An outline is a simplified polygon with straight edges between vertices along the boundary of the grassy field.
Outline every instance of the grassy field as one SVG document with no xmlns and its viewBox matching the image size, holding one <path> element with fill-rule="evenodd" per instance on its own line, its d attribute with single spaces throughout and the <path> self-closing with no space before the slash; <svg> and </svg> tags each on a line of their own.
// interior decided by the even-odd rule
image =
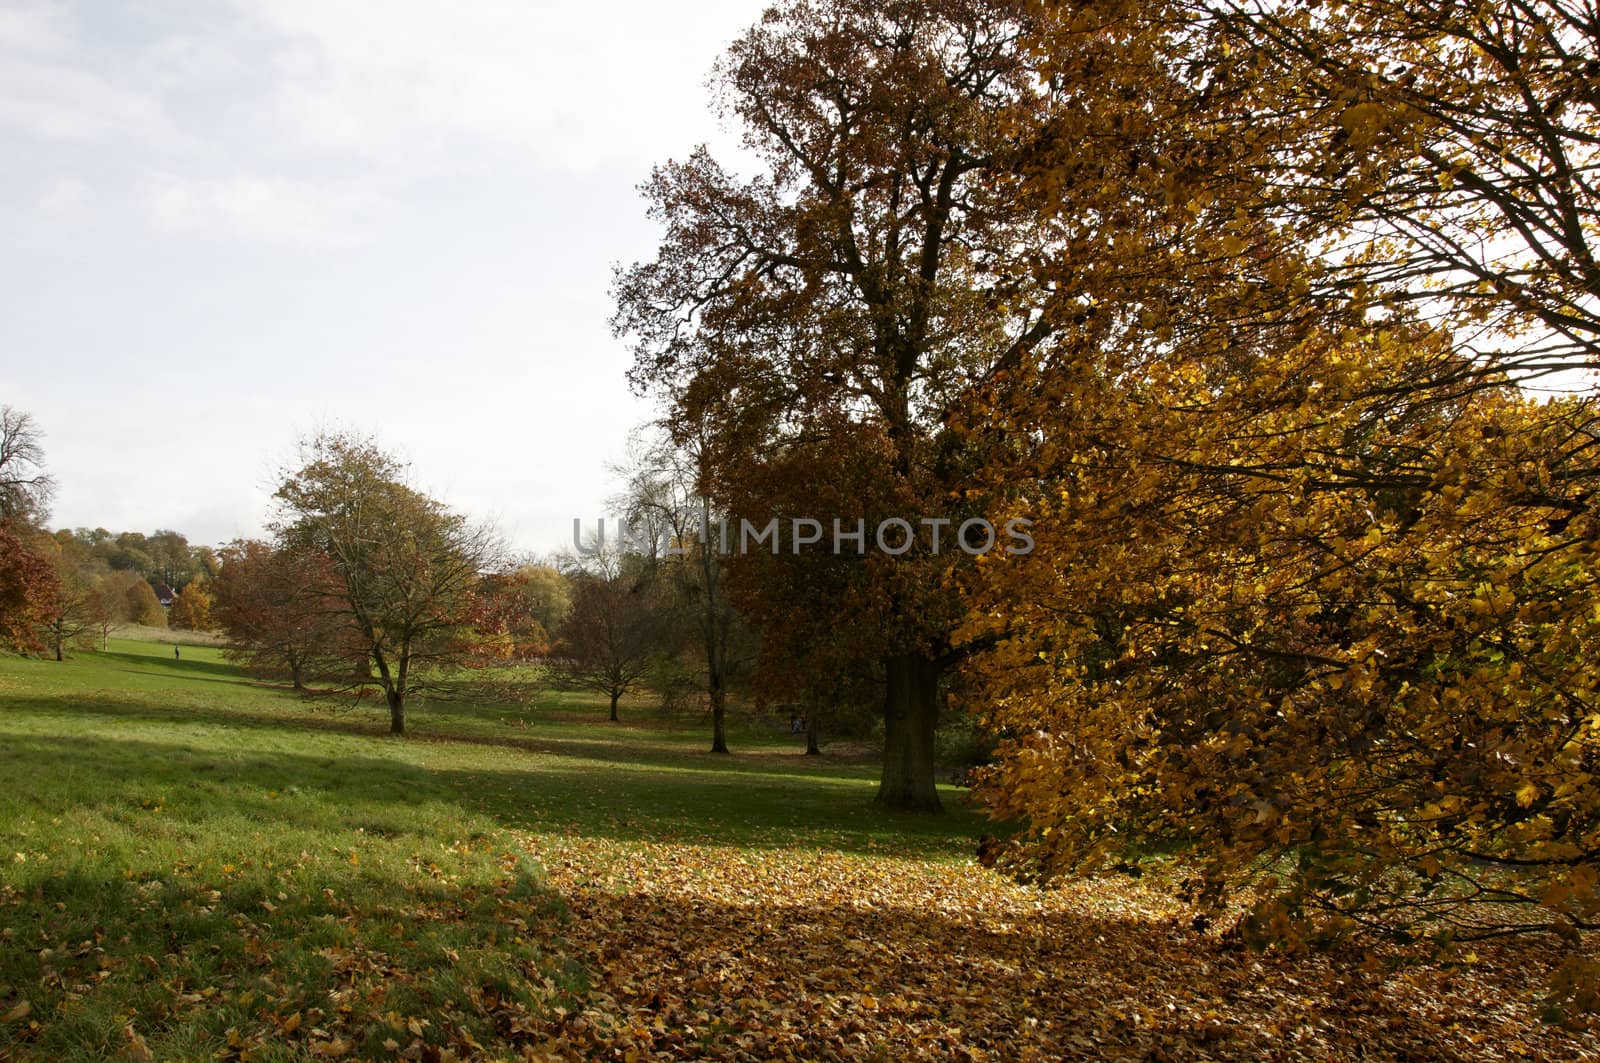
<svg viewBox="0 0 1600 1063">
<path fill-rule="evenodd" d="M 586 973 L 559 956 L 564 904 L 546 885 L 530 839 L 548 836 L 858 852 L 899 851 L 934 860 L 962 860 L 979 825 L 969 811 L 936 820 L 883 818 L 869 808 L 875 770 L 869 762 L 803 757 L 798 739 L 768 730 L 735 730 L 736 757 L 705 754 L 705 728 L 660 722 L 645 704 L 625 707 L 639 724 L 607 725 L 604 706 L 586 696 L 552 692 L 518 706 L 419 701 L 407 739 L 391 739 L 379 703 L 301 697 L 248 680 L 214 648 L 128 640 L 114 638 L 105 653 L 78 653 L 67 663 L 0 658 L 0 1016 L 0 1056 L 98 1059 L 117 1054 L 196 1059 L 249 1046 L 255 1058 L 295 1058 L 311 1043 L 366 1056 L 385 1053 L 384 1042 L 446 1046 L 491 1041 L 508 1023 L 584 991 Z M 329 1036 L 295 1041 L 302 1026 Z"/>
<path fill-rule="evenodd" d="M 735 756 L 711 756 L 702 723 L 660 718 L 648 704 L 624 704 L 625 724 L 605 723 L 605 705 L 584 695 L 545 691 L 513 704 L 463 698 L 418 702 L 408 738 L 394 739 L 375 700 L 308 699 L 247 679 L 211 647 L 115 638 L 106 650 L 59 663 L 0 657 L 0 1060 L 646 1059 L 1364 1059 L 1600 1059 L 1600 1036 L 1541 1025 L 1537 1014 L 1549 956 L 1517 941 L 1484 947 L 1473 964 L 1436 967 L 1387 963 L 1381 954 L 1294 956 L 1254 953 L 1200 928 L 1160 884 L 1114 877 L 1040 892 L 973 866 L 980 819 L 949 789 L 945 817 L 887 817 L 870 808 L 877 771 L 869 756 L 808 758 L 786 727 L 741 719 L 730 733 Z"/>
</svg>

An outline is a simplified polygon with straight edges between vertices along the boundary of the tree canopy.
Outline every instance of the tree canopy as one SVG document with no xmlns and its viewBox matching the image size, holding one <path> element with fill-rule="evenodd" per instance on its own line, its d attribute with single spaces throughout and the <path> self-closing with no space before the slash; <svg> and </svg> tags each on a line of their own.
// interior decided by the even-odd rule
<svg viewBox="0 0 1600 1063">
<path fill-rule="evenodd" d="M 715 77 L 723 105 L 764 165 L 759 177 L 738 179 L 703 150 L 656 170 L 645 192 L 666 233 L 655 258 L 618 273 L 616 327 L 635 350 L 634 383 L 666 400 L 673 424 L 712 426 L 705 442 L 709 489 L 730 517 L 865 521 L 874 529 L 885 518 L 945 517 L 964 480 L 948 428 L 969 389 L 1049 336 L 1048 292 L 996 264 L 1028 253 L 1036 238 L 1032 215 L 995 181 L 1017 124 L 1048 108 L 1018 38 L 1029 16 L 1021 3 L 844 2 L 776 8 L 729 50 Z M 951 662 L 954 605 L 942 580 L 942 559 L 919 565 L 856 564 L 844 599 L 815 605 L 825 614 L 851 609 L 855 637 L 884 673 L 888 730 L 880 799 L 890 807 L 936 809 L 932 755 L 939 677 Z M 847 449 L 875 490 L 853 498 L 821 498 L 838 479 L 834 458 Z M 751 583 L 773 612 L 784 610 L 782 583 Z M 833 503 L 815 512 L 798 508 L 811 501 Z"/>
<path fill-rule="evenodd" d="M 404 466 L 369 440 L 351 434 L 322 434 L 305 441 L 299 467 L 285 474 L 276 493 L 281 512 L 275 529 L 286 548 L 318 552 L 331 567 L 339 610 L 363 639 L 389 708 L 392 734 L 404 734 L 406 700 L 425 666 L 445 667 L 459 663 L 466 652 L 466 614 L 475 580 L 498 562 L 498 543 L 488 529 L 474 526 L 441 503 L 406 484 Z"/>
</svg>

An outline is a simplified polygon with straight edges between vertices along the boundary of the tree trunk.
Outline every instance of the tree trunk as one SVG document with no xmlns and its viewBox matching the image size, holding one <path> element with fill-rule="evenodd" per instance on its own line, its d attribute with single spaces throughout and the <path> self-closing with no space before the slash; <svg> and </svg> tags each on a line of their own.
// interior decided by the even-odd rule
<svg viewBox="0 0 1600 1063">
<path fill-rule="evenodd" d="M 382 688 L 390 711 L 391 721 L 390 734 L 395 735 L 403 735 L 405 730 L 404 694 L 403 677 L 397 682 L 391 671 L 386 655 L 375 646 L 371 655 L 378 668 Z"/>
<path fill-rule="evenodd" d="M 817 707 L 813 705 L 808 713 L 806 733 L 807 737 L 807 743 L 806 756 L 820 755 L 819 728 Z"/>
<path fill-rule="evenodd" d="M 610 722 L 619 722 L 618 705 L 620 695 L 619 691 L 613 690 L 610 694 L 610 711 L 609 718 Z"/>
<path fill-rule="evenodd" d="M 402 736 L 405 732 L 405 718 L 404 701 L 408 686 L 408 678 L 410 658 L 409 647 L 409 640 L 402 643 L 396 678 L 389 701 L 391 710 L 391 734 Z"/>
<path fill-rule="evenodd" d="M 391 718 L 390 731 L 392 735 L 403 736 L 405 732 L 404 692 L 396 687 L 387 687 L 385 692 Z"/>
<path fill-rule="evenodd" d="M 886 659 L 887 687 L 885 703 L 885 746 L 883 767 L 877 803 L 888 809 L 925 812 L 942 812 L 942 806 L 934 783 L 934 735 L 937 722 L 939 666 L 921 655 L 905 654 Z"/>
<path fill-rule="evenodd" d="M 720 676 L 712 682 L 710 694 L 713 728 L 713 741 L 711 752 L 725 754 L 729 753 L 726 738 L 725 720 L 726 712 L 726 695 L 720 684 Z"/>
<path fill-rule="evenodd" d="M 55 659 L 58 663 L 64 661 L 61 631 L 57 630 L 54 641 Z"/>
<path fill-rule="evenodd" d="M 713 725 L 713 753 L 728 754 L 725 729 L 726 696 L 725 685 L 727 646 L 727 631 L 719 604 L 717 569 L 708 540 L 700 551 L 701 570 L 704 587 L 704 606 L 701 621 Z M 709 541 L 711 522 L 710 500 L 701 495 L 701 530 Z"/>
</svg>

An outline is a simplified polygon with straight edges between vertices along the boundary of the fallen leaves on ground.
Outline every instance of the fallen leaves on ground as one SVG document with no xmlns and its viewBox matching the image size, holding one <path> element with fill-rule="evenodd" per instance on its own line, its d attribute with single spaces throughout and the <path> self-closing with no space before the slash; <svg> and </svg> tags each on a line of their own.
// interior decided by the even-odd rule
<svg viewBox="0 0 1600 1063">
<path fill-rule="evenodd" d="M 1113 877 L 1048 891 L 1022 886 L 975 866 L 886 850 L 772 849 L 505 832 L 457 846 L 477 862 L 411 862 L 412 888 L 346 900 L 331 889 L 267 895 L 240 885 L 185 889 L 180 881 L 143 891 L 171 925 L 212 930 L 208 939 L 229 952 L 207 968 L 215 982 L 203 985 L 179 954 L 148 954 L 108 938 L 36 941 L 37 977 L 0 988 L 0 1059 L 34 1059 L 51 1023 L 72 1022 L 108 982 L 138 980 L 139 1012 L 123 1012 L 102 1048 L 125 1059 L 168 1058 L 187 1039 L 218 1059 L 604 1060 L 1325 1060 L 1600 1060 L 1600 1036 L 1541 1024 L 1538 998 L 1554 959 L 1534 941 L 1475 946 L 1472 962 L 1448 966 L 1365 964 L 1361 953 L 1291 957 L 1259 953 L 1194 928 L 1191 914 L 1149 881 Z M 39 900 L 0 889 L 0 908 L 20 913 Z M 545 884 L 562 894 L 565 911 L 553 905 Z"/>
<path fill-rule="evenodd" d="M 527 1058 L 682 1059 L 1268 1059 L 1569 1060 L 1600 1057 L 1600 1039 L 1541 1025 L 1536 1001 L 1544 973 L 1537 949 L 1520 943 L 1478 950 L 1478 963 L 1450 968 L 1416 966 L 1389 971 L 1325 956 L 1295 958 L 1258 953 L 1193 929 L 1187 916 L 1153 888 L 1124 878 L 1087 882 L 1048 892 L 1020 886 L 975 867 L 902 858 L 554 838 L 532 844 L 571 908 L 559 947 L 589 968 L 589 992 L 541 1022 L 541 1036 L 522 1049 Z"/>
</svg>

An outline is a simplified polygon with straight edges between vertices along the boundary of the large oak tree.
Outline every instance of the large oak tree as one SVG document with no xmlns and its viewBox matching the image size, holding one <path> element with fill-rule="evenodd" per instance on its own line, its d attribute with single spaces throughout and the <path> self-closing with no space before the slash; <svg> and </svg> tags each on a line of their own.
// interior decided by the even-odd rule
<svg viewBox="0 0 1600 1063">
<path fill-rule="evenodd" d="M 860 520 L 952 518 L 963 482 L 962 459 L 948 426 L 969 388 L 1048 338 L 1050 327 L 1040 311 L 1049 293 L 1015 279 L 1008 266 L 1036 247 L 1032 216 L 997 191 L 996 176 L 1017 128 L 1051 105 L 1051 91 L 1034 77 L 1017 38 L 1026 16 L 1023 6 L 998 0 L 831 0 L 776 7 L 732 47 L 715 74 L 722 105 L 739 126 L 762 171 L 747 179 L 723 167 L 703 149 L 658 169 L 644 191 L 666 232 L 656 257 L 618 274 L 616 326 L 635 349 L 635 384 L 665 398 L 672 423 L 717 426 L 709 448 L 719 509 L 764 525 L 769 517 Z M 860 562 L 844 601 L 820 615 L 850 616 L 853 640 L 878 660 L 885 681 L 886 749 L 879 800 L 892 808 L 938 809 L 932 762 L 941 677 L 957 655 L 949 634 L 955 611 L 941 580 L 949 562 L 920 548 L 892 564 Z M 816 497 L 837 472 L 828 439 L 847 440 L 850 456 L 878 485 L 872 511 L 799 512 L 797 499 Z M 765 590 L 771 610 L 782 609 L 783 583 Z"/>
</svg>

